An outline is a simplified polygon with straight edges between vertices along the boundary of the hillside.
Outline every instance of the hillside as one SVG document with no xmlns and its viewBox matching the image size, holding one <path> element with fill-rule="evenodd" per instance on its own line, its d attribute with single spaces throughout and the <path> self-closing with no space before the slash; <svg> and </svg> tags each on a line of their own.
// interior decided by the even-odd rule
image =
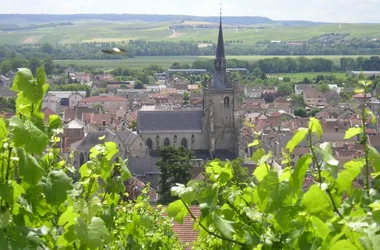
<svg viewBox="0 0 380 250">
<path fill-rule="evenodd" d="M 173 41 L 190 40 L 202 43 L 215 42 L 217 29 L 218 17 L 206 17 L 163 15 L 134 15 L 128 14 L 118 15 L 114 14 L 60 15 L 32 15 L 10 14 L 0 14 L 0 44 L 39 44 L 47 42 L 64 44 L 98 42 L 114 42 L 119 43 L 131 40 L 164 41 Z M 284 41 L 306 41 L 325 34 L 333 33 L 348 34 L 347 39 L 354 38 L 380 37 L 380 24 L 333 24 L 302 21 L 277 21 L 262 17 L 223 17 L 225 40 L 239 40 L 246 44 L 253 44 L 259 41 L 269 40 Z"/>
</svg>

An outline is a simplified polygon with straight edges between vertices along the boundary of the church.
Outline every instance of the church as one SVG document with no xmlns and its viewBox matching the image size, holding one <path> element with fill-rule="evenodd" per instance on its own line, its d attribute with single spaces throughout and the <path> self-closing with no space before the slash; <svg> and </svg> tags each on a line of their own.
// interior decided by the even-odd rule
<svg viewBox="0 0 380 250">
<path fill-rule="evenodd" d="M 184 147 L 195 152 L 196 156 L 203 159 L 211 159 L 218 158 L 223 160 L 227 159 L 231 159 L 242 156 L 242 147 L 240 135 L 243 113 L 238 109 L 241 107 L 237 82 L 231 83 L 228 79 L 226 69 L 226 63 L 222 25 L 222 21 L 220 21 L 213 77 L 204 90 L 204 100 L 202 110 L 182 111 L 146 111 L 142 110 L 138 112 L 137 123 L 137 132 L 145 143 L 151 155 L 161 146 L 167 146 Z"/>
</svg>

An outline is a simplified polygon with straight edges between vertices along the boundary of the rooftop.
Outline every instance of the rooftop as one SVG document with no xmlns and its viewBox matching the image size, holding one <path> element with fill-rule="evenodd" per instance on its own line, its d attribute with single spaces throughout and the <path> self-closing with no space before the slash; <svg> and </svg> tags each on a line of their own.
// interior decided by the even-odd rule
<svg viewBox="0 0 380 250">
<path fill-rule="evenodd" d="M 202 120 L 204 116 L 203 111 L 138 111 L 138 122 L 137 129 L 138 133 L 150 132 L 157 131 L 163 132 L 164 131 L 168 131 L 172 132 L 177 131 L 185 131 L 202 132 Z"/>
<path fill-rule="evenodd" d="M 107 95 L 105 96 L 94 96 L 87 98 L 81 100 L 80 103 L 95 102 L 125 102 L 128 100 L 126 99 L 121 97 L 115 96 Z"/>
</svg>

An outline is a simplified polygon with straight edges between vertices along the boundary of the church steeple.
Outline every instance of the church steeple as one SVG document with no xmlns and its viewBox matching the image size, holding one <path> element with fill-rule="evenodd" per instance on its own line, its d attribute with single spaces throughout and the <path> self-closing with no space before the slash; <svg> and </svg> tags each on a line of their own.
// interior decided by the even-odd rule
<svg viewBox="0 0 380 250">
<path fill-rule="evenodd" d="M 216 53 L 216 59 L 225 59 L 224 43 L 223 36 L 222 24 L 222 20 L 220 17 L 220 21 L 219 30 L 218 39 Z"/>
<path fill-rule="evenodd" d="M 220 20 L 218 38 L 217 46 L 216 51 L 216 56 L 214 66 L 214 74 L 211 86 L 212 89 L 231 89 L 232 87 L 231 83 L 228 80 L 226 70 L 226 62 L 224 46 L 223 34 L 222 25 L 222 16 L 220 16 Z"/>
</svg>

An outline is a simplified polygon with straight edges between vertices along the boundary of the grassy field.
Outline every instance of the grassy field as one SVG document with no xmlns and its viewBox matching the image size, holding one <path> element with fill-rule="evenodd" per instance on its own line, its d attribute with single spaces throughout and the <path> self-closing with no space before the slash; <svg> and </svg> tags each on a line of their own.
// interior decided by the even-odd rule
<svg viewBox="0 0 380 250">
<path fill-rule="evenodd" d="M 63 66 L 67 66 L 71 64 L 82 66 L 89 66 L 97 68 L 107 69 L 120 68 L 142 68 L 150 65 L 155 64 L 159 65 L 164 68 L 168 68 L 175 62 L 183 64 L 187 64 L 191 65 L 194 61 L 199 60 L 206 60 L 213 59 L 215 56 L 203 56 L 199 57 L 195 56 L 147 56 L 145 57 L 137 57 L 124 60 L 55 60 L 55 63 Z M 227 56 L 227 60 L 234 58 L 240 60 L 244 60 L 252 62 L 261 59 L 266 58 L 270 58 L 273 56 Z M 328 59 L 334 61 L 335 64 L 339 65 L 339 59 L 344 56 L 308 56 L 308 58 L 314 58 L 316 57 Z M 345 56 L 355 58 L 359 56 Z"/>
<path fill-rule="evenodd" d="M 88 20 L 74 23 L 74 25 L 68 26 L 60 26 L 53 28 L 42 28 L 29 30 L 6 32 L 0 32 L 0 45 L 5 43 L 12 44 L 39 43 L 49 42 L 50 43 L 60 43 L 64 44 L 69 43 L 92 42 L 115 42 L 128 41 L 131 39 L 142 39 L 150 41 L 160 41 L 164 40 L 173 41 L 189 40 L 198 41 L 216 41 L 217 37 L 217 29 L 200 29 L 202 28 L 176 30 L 176 36 L 168 27 L 173 23 L 167 22 L 144 22 L 140 21 L 116 22 L 109 22 L 97 20 Z M 306 41 L 313 37 L 319 36 L 328 33 L 349 33 L 351 38 L 356 37 L 360 38 L 369 36 L 374 37 L 380 37 L 380 24 L 330 24 L 315 26 L 284 26 L 277 24 L 260 25 L 265 29 L 228 29 L 226 24 L 224 31 L 225 40 L 241 40 L 246 44 L 253 44 L 258 41 L 269 40 L 294 41 Z M 33 38 L 38 37 L 38 39 Z"/>
</svg>

